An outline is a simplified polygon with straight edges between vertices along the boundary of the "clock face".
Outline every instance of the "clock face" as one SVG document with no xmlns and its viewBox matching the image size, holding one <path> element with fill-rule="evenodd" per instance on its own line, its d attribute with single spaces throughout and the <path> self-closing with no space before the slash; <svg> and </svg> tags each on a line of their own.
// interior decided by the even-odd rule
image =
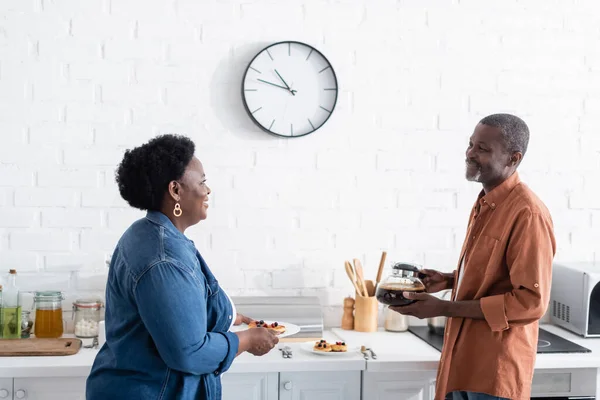
<svg viewBox="0 0 600 400">
<path fill-rule="evenodd" d="M 273 44 L 259 52 L 250 63 L 243 79 L 242 94 L 247 112 L 254 121 L 264 130 L 275 135 L 286 137 L 297 137 L 309 134 L 317 130 L 328 120 L 335 108 L 338 92 L 336 75 L 328 60 L 317 50 L 310 46 L 299 42 L 288 41 Z"/>
</svg>

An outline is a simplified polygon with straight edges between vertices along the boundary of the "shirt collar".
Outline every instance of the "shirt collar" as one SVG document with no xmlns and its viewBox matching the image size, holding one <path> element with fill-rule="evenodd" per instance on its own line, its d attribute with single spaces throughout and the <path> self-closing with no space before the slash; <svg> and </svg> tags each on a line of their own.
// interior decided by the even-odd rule
<svg viewBox="0 0 600 400">
<path fill-rule="evenodd" d="M 503 202 L 513 190 L 516 186 L 520 184 L 521 182 L 520 178 L 516 170 L 512 175 L 499 185 L 493 189 L 493 190 L 486 194 L 484 190 L 481 191 L 478 197 L 478 202 L 480 206 L 487 204 L 493 210 Z"/>
<path fill-rule="evenodd" d="M 146 215 L 147 219 L 163 227 L 169 231 L 173 233 L 181 235 L 185 237 L 174 225 L 171 221 L 166 215 L 159 211 L 148 211 Z"/>
</svg>

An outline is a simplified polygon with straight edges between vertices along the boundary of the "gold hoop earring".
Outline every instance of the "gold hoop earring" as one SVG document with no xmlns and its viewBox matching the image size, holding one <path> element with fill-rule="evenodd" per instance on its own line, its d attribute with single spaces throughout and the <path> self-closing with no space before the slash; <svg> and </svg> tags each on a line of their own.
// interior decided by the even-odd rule
<svg viewBox="0 0 600 400">
<path fill-rule="evenodd" d="M 182 214 L 182 210 L 179 203 L 176 203 L 174 208 L 173 213 L 176 217 L 180 217 Z"/>
</svg>

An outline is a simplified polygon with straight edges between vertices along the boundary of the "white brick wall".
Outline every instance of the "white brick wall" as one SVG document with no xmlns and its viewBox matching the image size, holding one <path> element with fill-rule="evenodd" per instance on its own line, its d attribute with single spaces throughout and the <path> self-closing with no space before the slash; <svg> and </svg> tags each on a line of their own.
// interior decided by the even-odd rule
<svg viewBox="0 0 600 400">
<path fill-rule="evenodd" d="M 523 117 L 532 129 L 530 148 L 521 169 L 523 178 L 547 204 L 554 217 L 558 242 L 557 260 L 600 260 L 600 6 L 593 0 L 576 2 L 504 1 L 500 7 L 477 1 L 357 1 L 293 0 L 284 7 L 270 1 L 118 0 L 5 0 L 0 3 L 0 272 L 17 267 L 30 286 L 56 285 L 70 292 L 102 293 L 105 270 L 104 262 L 122 231 L 143 213 L 130 209 L 118 195 L 113 172 L 125 149 L 141 143 L 158 133 L 177 132 L 193 137 L 213 190 L 209 219 L 189 233 L 225 286 L 232 294 L 287 294 L 318 295 L 327 307 L 328 323 L 336 324 L 342 297 L 353 291 L 343 272 L 343 259 L 361 258 L 368 277 L 373 279 L 381 250 L 388 250 L 388 260 L 411 260 L 448 271 L 456 264 L 469 210 L 479 188 L 463 179 L 464 148 L 476 122 L 485 114 L 510 111 Z M 319 48 L 334 65 L 341 88 L 337 108 L 329 122 L 313 135 L 292 141 L 269 136 L 254 126 L 243 110 L 239 87 L 246 64 L 266 44 L 287 39 L 304 41 Z M 77 264 L 84 265 L 78 280 L 60 276 Z"/>
</svg>

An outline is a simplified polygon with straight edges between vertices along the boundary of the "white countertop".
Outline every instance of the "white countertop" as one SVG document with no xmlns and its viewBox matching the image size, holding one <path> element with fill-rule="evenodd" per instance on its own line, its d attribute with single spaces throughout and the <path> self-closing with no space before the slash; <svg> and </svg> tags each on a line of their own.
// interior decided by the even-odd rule
<svg viewBox="0 0 600 400">
<path fill-rule="evenodd" d="M 301 343 L 281 343 L 273 350 L 265 356 L 257 357 L 247 353 L 240 355 L 234 362 L 227 373 L 300 371 L 332 371 L 365 370 L 371 371 L 388 370 L 435 371 L 439 362 L 440 354 L 437 350 L 410 332 L 395 333 L 381 330 L 373 333 L 363 333 L 335 328 L 323 335 L 329 342 L 342 339 L 350 346 L 365 346 L 373 348 L 379 358 L 366 362 L 360 353 L 336 357 L 312 354 L 300 349 Z M 77 354 L 71 356 L 53 357 L 0 357 L 0 377 L 82 377 L 88 375 L 98 350 L 82 348 Z M 585 339 L 556 326 L 542 325 L 544 329 L 590 349 L 593 353 L 559 354 L 537 354 L 536 369 L 600 368 L 600 339 Z M 293 355 L 292 359 L 284 359 L 278 349 L 286 345 L 292 347 Z"/>
<path fill-rule="evenodd" d="M 301 343 L 280 343 L 269 353 L 261 357 L 257 357 L 247 353 L 242 354 L 236 358 L 227 373 L 268 372 L 301 371 L 334 371 L 365 370 L 365 359 L 360 353 L 344 355 L 337 357 L 311 354 L 301 349 Z M 99 350 L 82 348 L 77 354 L 70 356 L 59 356 L 45 357 L 41 356 L 25 357 L 0 357 L 0 378 L 7 377 L 81 377 L 89 375 L 90 369 Z M 279 348 L 287 345 L 292 348 L 293 355 L 291 359 L 284 359 Z M 325 332 L 324 339 L 331 341 L 341 340 L 330 332 Z M 89 343 L 85 340 L 84 345 Z"/>
<path fill-rule="evenodd" d="M 364 333 L 333 328 L 332 331 L 338 336 L 348 342 L 358 342 L 372 348 L 378 356 L 378 360 L 368 360 L 367 371 L 392 370 L 436 370 L 440 357 L 440 352 L 421 339 L 409 332 L 388 332 L 380 328 L 379 332 Z M 541 328 L 587 348 L 593 351 L 589 353 L 577 353 L 537 354 L 535 368 L 540 369 L 596 368 L 600 368 L 600 339 L 583 338 L 557 326 L 549 325 L 541 325 Z"/>
</svg>

